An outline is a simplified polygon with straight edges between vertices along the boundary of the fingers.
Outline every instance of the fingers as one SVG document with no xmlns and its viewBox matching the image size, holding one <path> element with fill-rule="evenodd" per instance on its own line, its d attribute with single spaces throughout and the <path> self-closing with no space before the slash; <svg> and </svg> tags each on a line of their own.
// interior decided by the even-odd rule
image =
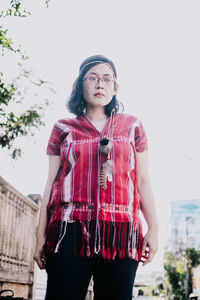
<svg viewBox="0 0 200 300">
<path fill-rule="evenodd" d="M 45 269 L 46 265 L 46 258 L 44 252 L 44 250 L 45 238 L 39 238 L 41 239 L 37 239 L 35 249 L 34 256 L 34 260 L 35 260 L 37 264 L 40 269 Z"/>
<path fill-rule="evenodd" d="M 149 253 L 149 248 L 148 247 L 142 252 L 142 256 L 140 261 L 144 264 L 142 264 L 143 266 L 148 259 Z"/>
<path fill-rule="evenodd" d="M 148 231 L 145 235 L 143 240 L 142 253 L 142 259 L 141 257 L 142 266 L 144 266 L 152 261 L 154 257 L 158 247 L 158 243 L 157 232 L 149 230 Z"/>
<path fill-rule="evenodd" d="M 148 242 L 147 241 L 145 237 L 143 241 L 142 252 L 142 257 L 144 255 L 147 247 Z"/>
<path fill-rule="evenodd" d="M 157 249 L 152 249 L 147 247 L 142 255 L 141 262 L 142 262 L 142 266 L 144 266 L 152 261 L 154 256 L 155 256 L 156 250 Z"/>
<path fill-rule="evenodd" d="M 147 264 L 151 262 L 153 258 L 150 252 L 149 252 L 147 257 L 145 257 L 145 260 L 144 260 L 142 265 L 143 267 Z"/>
<path fill-rule="evenodd" d="M 45 256 L 40 255 L 36 254 L 34 257 L 34 261 L 35 260 L 37 264 L 40 269 L 45 269 L 46 263 L 46 261 Z"/>
</svg>

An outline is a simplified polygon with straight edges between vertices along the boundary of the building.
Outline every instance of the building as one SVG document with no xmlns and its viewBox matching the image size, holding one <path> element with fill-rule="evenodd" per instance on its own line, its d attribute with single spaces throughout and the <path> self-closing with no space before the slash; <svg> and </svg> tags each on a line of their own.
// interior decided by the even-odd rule
<svg viewBox="0 0 200 300">
<path fill-rule="evenodd" d="M 200 199 L 193 199 L 191 200 L 187 200 L 175 201 L 171 202 L 171 231 L 169 245 L 169 250 L 178 255 L 186 248 L 191 248 L 200 249 L 200 225 L 199 227 L 200 221 Z"/>
</svg>

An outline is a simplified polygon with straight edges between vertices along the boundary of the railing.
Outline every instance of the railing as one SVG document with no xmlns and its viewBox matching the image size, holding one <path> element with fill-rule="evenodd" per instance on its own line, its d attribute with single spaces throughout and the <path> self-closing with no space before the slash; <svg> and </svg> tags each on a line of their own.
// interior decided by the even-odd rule
<svg viewBox="0 0 200 300">
<path fill-rule="evenodd" d="M 31 199 L 25 196 L 19 192 L 1 177 L 0 178 L 0 283 L 2 289 L 13 283 L 13 287 L 16 291 L 21 291 L 19 296 L 27 298 L 32 299 L 32 295 L 34 276 L 34 266 L 33 255 L 35 239 L 35 232 L 37 220 L 38 204 Z M 26 288 L 22 293 L 22 287 L 26 287 Z M 19 295 L 16 292 L 15 296 Z"/>
</svg>

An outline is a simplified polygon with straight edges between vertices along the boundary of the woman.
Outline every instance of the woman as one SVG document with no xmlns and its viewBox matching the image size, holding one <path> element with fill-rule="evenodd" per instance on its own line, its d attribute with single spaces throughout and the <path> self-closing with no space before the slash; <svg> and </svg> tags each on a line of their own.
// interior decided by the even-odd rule
<svg viewBox="0 0 200 300">
<path fill-rule="evenodd" d="M 46 300 L 54 299 L 85 299 L 91 275 L 94 281 L 94 299 L 125 300 L 132 299 L 134 280 L 139 261 L 144 265 L 152 261 L 157 249 L 157 236 L 158 228 L 154 202 L 147 169 L 147 141 L 143 125 L 136 117 L 118 113 L 119 103 L 116 98 L 118 89 L 116 69 L 112 61 L 100 55 L 96 55 L 88 58 L 81 63 L 79 75 L 73 86 L 73 90 L 67 105 L 69 111 L 77 116 L 72 119 L 61 119 L 55 123 L 48 143 L 47 152 L 49 156 L 49 173 L 42 200 L 39 221 L 36 234 L 37 240 L 34 258 L 41 269 L 46 268 L 48 278 L 47 285 Z M 140 208 L 148 225 L 148 230 L 143 239 L 139 212 Z"/>
</svg>

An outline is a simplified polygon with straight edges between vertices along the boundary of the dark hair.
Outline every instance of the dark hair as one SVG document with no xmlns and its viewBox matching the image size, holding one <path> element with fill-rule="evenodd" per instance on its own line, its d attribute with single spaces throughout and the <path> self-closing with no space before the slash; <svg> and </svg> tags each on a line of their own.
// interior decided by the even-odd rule
<svg viewBox="0 0 200 300">
<path fill-rule="evenodd" d="M 72 92 L 68 100 L 66 105 L 69 112 L 73 113 L 78 116 L 83 115 L 86 113 L 86 105 L 87 105 L 83 95 L 83 78 L 89 69 L 98 64 L 102 62 L 110 65 L 114 73 L 115 78 L 117 78 L 117 74 L 116 69 L 112 61 L 105 57 L 101 55 L 94 55 L 84 60 L 80 66 L 79 72 L 80 72 L 78 77 L 74 83 Z M 105 106 L 105 113 L 108 117 L 110 116 L 113 108 L 115 112 L 119 111 L 119 107 L 121 106 L 123 111 L 123 106 L 117 99 L 115 94 L 110 102 L 110 103 Z"/>
</svg>

